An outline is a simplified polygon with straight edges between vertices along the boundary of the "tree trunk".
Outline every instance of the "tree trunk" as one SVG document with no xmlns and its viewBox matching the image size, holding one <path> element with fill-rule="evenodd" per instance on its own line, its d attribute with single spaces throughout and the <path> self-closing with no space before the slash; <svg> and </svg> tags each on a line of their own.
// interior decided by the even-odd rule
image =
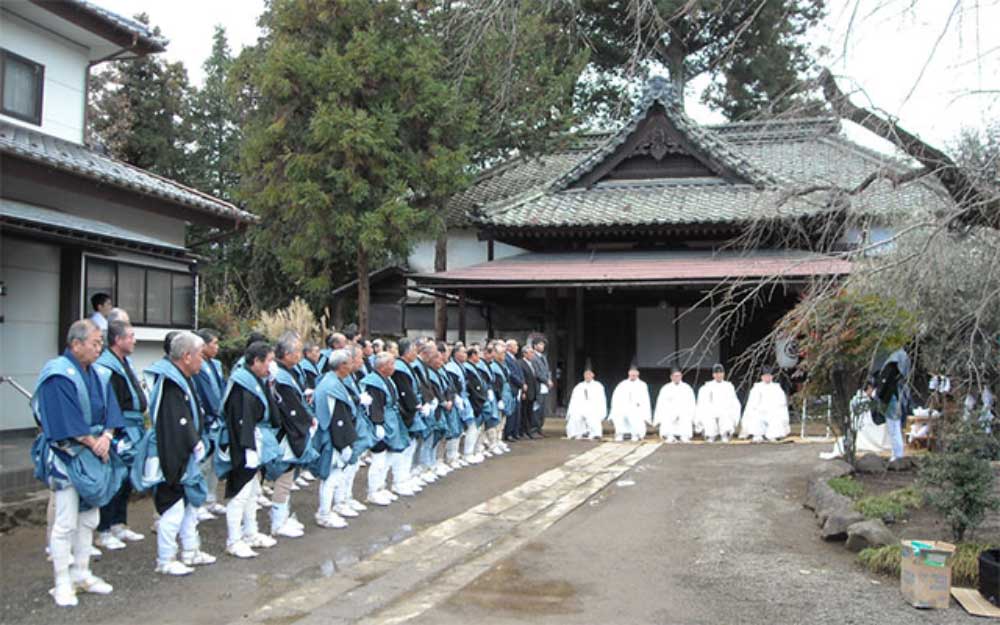
<svg viewBox="0 0 1000 625">
<path fill-rule="evenodd" d="M 360 333 L 366 337 L 369 335 L 369 313 L 370 295 L 369 272 L 369 260 L 365 249 L 359 245 L 357 257 L 357 275 L 358 279 L 357 296 L 358 328 Z"/>
<path fill-rule="evenodd" d="M 685 61 L 687 53 L 682 43 L 675 37 L 671 37 L 671 41 L 665 48 L 661 48 L 661 54 L 662 60 L 667 67 L 670 80 L 674 88 L 678 107 L 684 111 L 684 96 L 686 84 Z"/>
<path fill-rule="evenodd" d="M 435 296 L 434 317 L 435 335 L 438 340 L 446 340 L 447 336 L 448 317 L 447 312 L 447 299 L 441 296 Z M 445 228 L 438 236 L 435 243 L 435 251 L 434 268 L 435 272 L 442 272 L 447 270 L 447 229 Z"/>
</svg>

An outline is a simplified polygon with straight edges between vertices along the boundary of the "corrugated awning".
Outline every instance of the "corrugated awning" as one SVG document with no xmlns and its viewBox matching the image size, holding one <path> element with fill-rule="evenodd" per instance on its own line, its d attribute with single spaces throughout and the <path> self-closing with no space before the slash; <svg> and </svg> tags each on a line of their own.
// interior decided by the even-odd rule
<svg viewBox="0 0 1000 625">
<path fill-rule="evenodd" d="M 420 286 L 448 288 L 503 288 L 557 286 L 645 286 L 678 284 L 714 284 L 730 279 L 764 279 L 777 277 L 786 281 L 807 279 L 814 276 L 842 275 L 850 272 L 851 266 L 848 260 L 797 250 L 759 250 L 743 252 L 681 251 L 637 251 L 549 253 L 526 253 L 468 267 L 435 273 L 411 274 L 410 278 Z"/>
<path fill-rule="evenodd" d="M 188 250 L 184 247 L 98 220 L 65 213 L 48 208 L 7 199 L 0 199 L 0 222 L 5 230 L 10 229 L 58 239 L 70 240 L 103 245 L 176 258 L 190 257 Z"/>
</svg>

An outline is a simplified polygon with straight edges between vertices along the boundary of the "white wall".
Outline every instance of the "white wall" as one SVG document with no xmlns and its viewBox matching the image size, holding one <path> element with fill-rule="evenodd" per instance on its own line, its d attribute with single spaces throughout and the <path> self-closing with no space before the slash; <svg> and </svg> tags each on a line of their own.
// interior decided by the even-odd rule
<svg viewBox="0 0 1000 625">
<path fill-rule="evenodd" d="M 0 375 L 11 376 L 31 393 L 34 389 L 38 374 L 45 362 L 60 353 L 59 320 L 59 296 L 60 256 L 59 247 L 4 237 L 0 237 L 0 280 L 5 286 L 7 295 L 0 298 L 0 314 L 4 319 L 0 326 Z M 27 400 L 10 385 L 0 383 L 0 429 L 29 428 L 35 425 Z"/>
<path fill-rule="evenodd" d="M 449 231 L 447 253 L 447 268 L 451 270 L 487 262 L 488 242 L 478 240 L 475 230 L 469 229 Z M 435 240 L 423 240 L 415 245 L 408 259 L 409 266 L 415 273 L 429 273 L 434 271 L 434 258 Z M 511 256 L 525 252 L 524 249 L 497 242 L 494 246 L 494 258 L 498 259 Z"/>
<path fill-rule="evenodd" d="M 7 11 L 0 13 L 0 46 L 14 53 L 44 66 L 44 77 L 42 119 L 41 127 L 9 117 L 0 115 L 6 121 L 77 143 L 83 143 L 85 103 L 85 88 L 89 50 L 84 46 L 47 32 Z"/>
</svg>

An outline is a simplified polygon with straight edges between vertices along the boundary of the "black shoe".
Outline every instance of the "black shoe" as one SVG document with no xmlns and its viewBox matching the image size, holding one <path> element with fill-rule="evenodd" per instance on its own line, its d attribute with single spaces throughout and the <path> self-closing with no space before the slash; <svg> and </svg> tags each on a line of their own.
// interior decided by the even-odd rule
<svg viewBox="0 0 1000 625">
<path fill-rule="evenodd" d="M 539 438 L 545 438 L 545 436 L 543 432 L 539 429 L 540 430 L 536 430 L 535 433 Z"/>
<path fill-rule="evenodd" d="M 532 439 L 532 440 L 536 438 L 536 435 L 532 432 L 528 431 L 525 435 L 527 438 Z"/>
</svg>

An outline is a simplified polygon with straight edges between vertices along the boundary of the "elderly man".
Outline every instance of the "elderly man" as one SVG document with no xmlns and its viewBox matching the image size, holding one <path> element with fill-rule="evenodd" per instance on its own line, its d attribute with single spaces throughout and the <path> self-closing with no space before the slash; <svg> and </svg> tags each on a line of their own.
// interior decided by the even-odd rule
<svg viewBox="0 0 1000 625">
<path fill-rule="evenodd" d="M 416 434 L 420 445 L 417 454 L 417 474 L 424 483 L 434 482 L 439 478 L 435 472 L 436 454 L 436 447 L 443 429 L 443 410 L 442 405 L 444 396 L 435 381 L 437 376 L 434 370 L 439 353 L 434 342 L 430 340 L 424 340 L 419 343 L 418 358 L 411 363 L 410 367 L 416 380 L 416 389 L 423 403 L 421 407 L 425 428 Z"/>
<path fill-rule="evenodd" d="M 446 444 L 445 459 L 450 468 L 454 470 L 467 466 L 468 462 L 460 455 L 460 438 L 464 434 L 467 442 L 470 437 L 470 425 L 474 430 L 475 413 L 470 399 L 466 375 L 464 368 L 468 355 L 468 351 L 464 344 L 456 341 L 451 350 L 451 356 L 444 368 L 455 394 L 455 407 L 454 411 L 458 419 L 458 435 L 449 438 Z"/>
<path fill-rule="evenodd" d="M 129 323 L 115 320 L 108 324 L 108 347 L 96 361 L 96 365 L 109 373 L 111 386 L 126 423 L 122 430 L 122 457 L 126 464 L 131 465 L 132 451 L 145 434 L 145 415 L 148 399 L 133 365 L 131 356 L 135 347 L 135 332 Z M 97 544 L 110 550 L 123 549 L 127 541 L 142 541 L 144 536 L 130 529 L 127 524 L 128 501 L 132 490 L 130 480 L 124 480 L 118 492 L 109 503 L 101 508 Z"/>
<path fill-rule="evenodd" d="M 375 431 L 375 443 L 372 449 L 372 461 L 369 467 L 368 480 L 368 501 L 376 505 L 383 506 L 389 505 L 393 500 L 391 495 L 386 488 L 387 479 L 390 467 L 398 463 L 398 456 L 409 446 L 409 436 L 399 410 L 399 392 L 391 378 L 395 367 L 395 357 L 386 351 L 375 357 L 374 370 L 361 381 L 362 403 L 365 407 Z"/>
<path fill-rule="evenodd" d="M 607 414 L 607 401 L 604 386 L 596 380 L 594 371 L 588 358 L 585 364 L 583 381 L 576 385 L 572 392 L 566 414 L 566 425 L 567 439 L 585 439 L 600 440 L 603 436 L 603 428 L 602 423 Z"/>
<path fill-rule="evenodd" d="M 545 354 L 547 343 L 544 337 L 540 336 L 534 339 L 532 343 L 534 354 L 532 362 L 539 384 L 537 416 L 538 427 L 536 433 L 540 436 L 545 436 L 542 432 L 545 419 L 548 415 L 550 397 L 555 397 L 555 391 L 552 370 Z"/>
<path fill-rule="evenodd" d="M 320 480 L 319 504 L 315 519 L 318 526 L 326 528 L 344 528 L 348 525 L 343 517 L 357 517 L 360 512 L 350 505 L 344 483 L 350 466 L 357 463 L 352 447 L 358 437 L 356 429 L 358 406 L 347 386 L 353 367 L 353 355 L 347 348 L 332 351 L 327 361 L 333 372 L 323 377 L 316 389 L 314 399 L 318 429 L 313 443 L 320 456 L 314 464 L 314 472 Z"/>
<path fill-rule="evenodd" d="M 520 431 L 522 435 L 532 439 L 541 433 L 541 424 L 538 420 L 540 415 L 537 404 L 540 400 L 540 389 L 541 383 L 538 377 L 533 362 L 535 355 L 533 347 L 525 344 L 521 351 L 521 357 L 518 363 L 525 382 L 521 402 L 521 427 Z"/>
<path fill-rule="evenodd" d="M 223 401 L 224 418 L 227 436 L 221 436 L 220 441 L 228 437 L 229 468 L 226 482 L 227 510 L 227 552 L 238 558 L 251 558 L 259 555 L 252 549 L 273 547 L 276 543 L 275 539 L 259 532 L 256 515 L 258 506 L 257 499 L 261 493 L 260 468 L 272 459 L 263 445 L 263 433 L 258 426 L 277 427 L 279 418 L 266 382 L 275 351 L 268 343 L 258 341 L 249 345 L 244 355 L 244 366 L 233 370 Z"/>
<path fill-rule="evenodd" d="M 690 442 L 693 432 L 693 426 L 697 408 L 697 403 L 693 389 L 683 381 L 683 372 L 677 367 L 672 369 L 670 381 L 662 387 L 658 395 L 653 418 L 653 426 L 659 426 L 659 434 L 666 443 Z"/>
<path fill-rule="evenodd" d="M 404 497 L 421 491 L 424 481 L 413 475 L 414 458 L 419 442 L 424 439 L 430 428 L 427 420 L 432 418 L 432 411 L 429 403 L 424 400 L 414 366 L 417 360 L 417 344 L 404 338 L 397 346 L 401 356 L 395 360 L 392 378 L 399 392 L 399 400 L 400 412 L 409 434 L 409 444 L 399 457 L 397 465 L 392 467 L 393 479 L 393 492 Z"/>
<path fill-rule="evenodd" d="M 486 421 L 491 418 L 495 410 L 495 393 L 492 387 L 492 376 L 483 364 L 481 348 L 477 345 L 473 345 L 468 348 L 466 360 L 463 364 L 467 393 L 472 409 L 474 419 L 466 424 L 465 442 L 463 452 L 463 459 L 470 464 L 478 464 L 484 462 L 485 456 L 479 452 L 480 441 L 484 434 Z"/>
<path fill-rule="evenodd" d="M 629 369 L 627 378 L 618 384 L 612 396 L 609 418 L 615 424 L 615 441 L 623 441 L 625 435 L 629 435 L 632 440 L 637 442 L 643 440 L 646 434 L 646 423 L 652 419 L 649 392 L 646 383 L 639 378 L 640 373 L 637 365 L 633 364 Z"/>
<path fill-rule="evenodd" d="M 204 504 L 207 488 L 199 464 L 207 455 L 207 446 L 202 437 L 202 412 L 192 378 L 201 368 L 204 341 L 192 332 L 180 331 L 171 339 L 168 359 L 155 362 L 149 368 L 156 376 L 150 403 L 150 415 L 154 424 L 155 456 L 145 458 L 143 478 L 154 482 L 154 508 L 160 516 L 157 533 L 157 572 L 166 575 L 186 575 L 192 573 L 192 566 L 213 564 L 216 558 L 202 551 L 197 528 L 199 507 Z M 181 561 L 177 560 L 178 536 L 182 547 Z"/>
<path fill-rule="evenodd" d="M 90 319 L 72 323 L 67 335 L 67 347 L 62 355 L 46 363 L 41 372 L 32 401 L 35 416 L 42 430 L 32 450 L 37 472 L 53 492 L 55 511 L 49 546 L 54 572 L 55 586 L 50 592 L 59 607 L 77 606 L 76 590 L 99 594 L 112 593 L 112 586 L 92 573 L 89 564 L 94 529 L 99 523 L 99 508 L 107 503 L 118 491 L 125 474 L 125 466 L 118 457 L 113 442 L 115 429 L 126 426 L 106 371 L 93 366 L 102 351 L 103 341 L 101 330 Z"/>
<path fill-rule="evenodd" d="M 370 451 L 375 444 L 374 429 L 367 412 L 362 404 L 362 394 L 357 377 L 363 366 L 363 356 L 361 348 L 357 344 L 350 343 L 345 349 L 350 353 L 351 361 L 349 373 L 342 381 L 356 408 L 354 425 L 358 436 L 352 444 L 351 460 L 344 470 L 343 480 L 335 492 L 335 501 L 345 501 L 347 505 L 358 512 L 363 512 L 368 508 L 353 496 L 355 479 L 360 468 L 362 456 Z M 370 394 L 365 396 L 370 399 Z"/>
<path fill-rule="evenodd" d="M 227 385 L 221 362 L 217 359 L 219 348 L 219 338 L 217 333 L 210 329 L 201 329 L 197 333 L 204 342 L 202 353 L 202 365 L 194 379 L 205 418 L 203 426 L 203 437 L 210 450 L 209 457 L 202 464 L 202 472 L 206 480 L 207 491 L 206 504 L 199 512 L 199 521 L 214 520 L 215 515 L 225 515 L 225 508 L 218 500 L 218 478 L 214 470 L 211 451 L 217 444 L 218 434 L 222 426 L 223 419 L 222 398 Z"/>
<path fill-rule="evenodd" d="M 504 362 L 508 375 L 515 404 L 507 409 L 508 417 L 504 427 L 503 438 L 505 442 L 518 440 L 522 436 L 520 412 L 523 395 L 527 390 L 523 371 L 519 365 L 517 358 L 519 347 L 517 340 L 511 339 L 505 342 L 506 347 L 504 358 Z"/>
<path fill-rule="evenodd" d="M 325 373 L 330 370 L 328 366 L 328 359 L 331 353 L 336 350 L 345 348 L 349 341 L 343 333 L 335 332 L 327 336 L 326 341 L 326 347 L 320 351 L 320 358 L 317 364 L 321 377 Z"/>
<path fill-rule="evenodd" d="M 297 367 L 300 381 L 307 393 L 310 393 L 314 391 L 322 374 L 322 370 L 320 361 L 322 356 L 319 345 L 310 341 L 304 343 L 302 352 L 303 356 Z"/>
<path fill-rule="evenodd" d="M 506 344 L 502 339 L 491 342 L 491 347 L 493 351 L 493 359 L 489 366 L 494 378 L 494 391 L 497 398 L 497 415 L 498 421 L 493 427 L 489 438 L 492 443 L 490 450 L 495 455 L 511 451 L 501 435 L 505 428 L 506 420 L 512 415 L 516 405 L 514 397 L 514 390 L 511 385 L 510 375 L 506 365 Z"/>
<path fill-rule="evenodd" d="M 279 419 L 276 436 L 283 454 L 266 466 L 267 477 L 274 482 L 273 504 L 271 508 L 271 535 L 295 538 L 303 536 L 305 527 L 290 514 L 290 498 L 295 468 L 312 463 L 317 454 L 312 444 L 312 437 L 318 424 L 306 399 L 305 390 L 300 384 L 294 372 L 302 357 L 302 343 L 297 333 L 288 331 L 280 336 L 275 346 L 275 360 L 277 367 L 274 376 L 273 398 L 275 402 Z"/>
</svg>

